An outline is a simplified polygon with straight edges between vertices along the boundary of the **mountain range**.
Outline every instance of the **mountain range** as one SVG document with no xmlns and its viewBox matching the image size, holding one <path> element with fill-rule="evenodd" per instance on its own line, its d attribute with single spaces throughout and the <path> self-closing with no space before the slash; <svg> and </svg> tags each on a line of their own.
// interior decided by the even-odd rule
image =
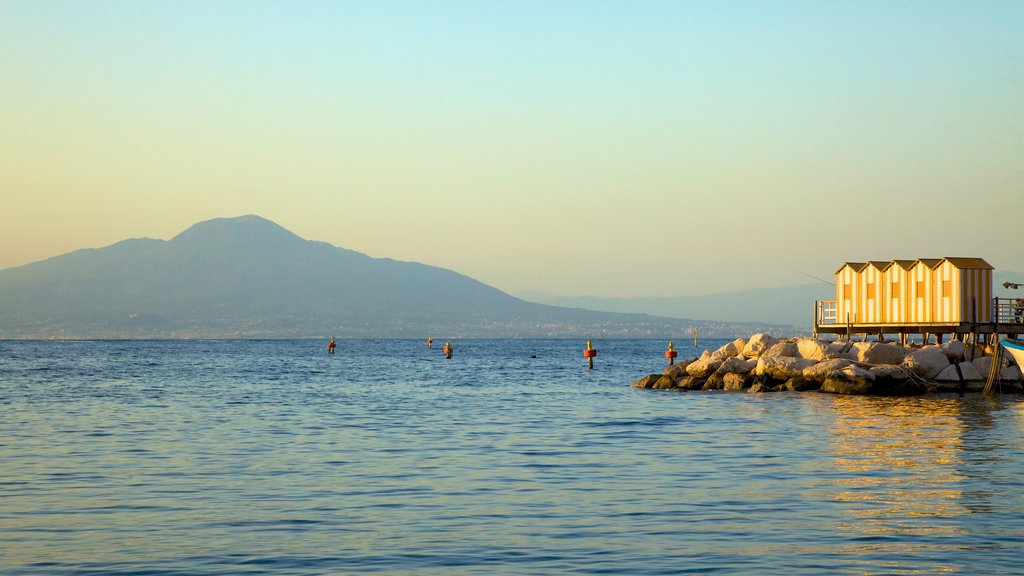
<svg viewBox="0 0 1024 576">
<path fill-rule="evenodd" d="M 592 310 L 627 313 L 645 313 L 677 318 L 714 318 L 722 322 L 752 321 L 801 327 L 805 331 L 810 331 L 813 321 L 813 303 L 817 300 L 834 300 L 836 296 L 834 284 L 820 281 L 816 283 L 769 288 L 747 289 L 721 293 L 689 296 L 634 298 L 614 298 L 590 296 L 573 296 L 557 295 L 536 291 L 530 291 L 517 294 L 520 298 L 531 302 L 562 306 L 578 307 Z M 1024 282 L 1024 273 L 1009 271 L 994 271 L 993 276 L 993 296 L 1006 297 L 1024 296 L 1024 291 L 1004 288 L 1003 282 Z"/>
<path fill-rule="evenodd" d="M 170 240 L 128 239 L 104 248 L 80 250 L 24 266 L 0 270 L 0 338 L 146 338 L 427 337 L 682 337 L 695 327 L 702 335 L 732 337 L 759 331 L 791 334 L 793 327 L 756 322 L 724 322 L 657 316 L 645 313 L 598 311 L 528 302 L 456 272 L 424 264 L 376 258 L 321 242 L 306 240 L 257 215 L 201 221 Z"/>
</svg>

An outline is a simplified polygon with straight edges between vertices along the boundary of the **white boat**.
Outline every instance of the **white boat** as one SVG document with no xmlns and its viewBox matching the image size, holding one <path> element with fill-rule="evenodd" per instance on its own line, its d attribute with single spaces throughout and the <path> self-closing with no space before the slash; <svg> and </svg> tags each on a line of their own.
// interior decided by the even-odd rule
<svg viewBox="0 0 1024 576">
<path fill-rule="evenodd" d="M 1008 351 L 1022 371 L 1024 371 L 1024 341 L 1012 339 L 1002 339 L 1000 342 L 1004 348 Z"/>
</svg>

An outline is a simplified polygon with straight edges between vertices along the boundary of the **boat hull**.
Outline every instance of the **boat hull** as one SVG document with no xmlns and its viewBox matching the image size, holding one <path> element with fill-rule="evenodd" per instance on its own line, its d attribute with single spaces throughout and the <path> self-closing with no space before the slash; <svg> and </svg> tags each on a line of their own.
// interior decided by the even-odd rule
<svg viewBox="0 0 1024 576">
<path fill-rule="evenodd" d="M 1002 345 L 1009 353 L 1013 358 L 1017 365 L 1024 371 L 1024 341 L 1009 339 L 1004 339 L 1000 341 Z"/>
</svg>

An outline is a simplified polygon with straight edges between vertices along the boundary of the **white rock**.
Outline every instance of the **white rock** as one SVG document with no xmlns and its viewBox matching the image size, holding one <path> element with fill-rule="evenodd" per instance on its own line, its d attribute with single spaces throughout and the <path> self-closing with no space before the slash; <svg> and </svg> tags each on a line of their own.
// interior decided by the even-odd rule
<svg viewBox="0 0 1024 576">
<path fill-rule="evenodd" d="M 712 353 L 711 357 L 723 360 L 727 358 L 739 355 L 742 350 L 742 346 L 737 346 L 737 342 L 742 342 L 742 340 L 738 340 L 724 345 Z"/>
<path fill-rule="evenodd" d="M 796 340 L 798 356 L 807 359 L 821 361 L 830 358 L 829 353 L 829 342 L 825 341 L 806 338 Z"/>
<path fill-rule="evenodd" d="M 743 375 L 748 374 L 757 366 L 757 360 L 746 360 L 739 357 L 728 357 L 715 372 L 720 375 L 731 374 L 739 374 Z"/>
<path fill-rule="evenodd" d="M 878 365 L 885 364 L 898 364 L 902 362 L 906 352 L 903 347 L 895 344 L 872 342 L 862 342 L 854 345 L 854 349 L 857 351 L 856 359 L 860 362 Z"/>
<path fill-rule="evenodd" d="M 852 361 L 840 358 L 835 358 L 820 362 L 806 368 L 802 372 L 803 378 L 810 381 L 821 382 L 831 374 L 844 368 L 851 365 Z"/>
<path fill-rule="evenodd" d="M 890 380 L 905 380 L 910 377 L 906 371 L 901 366 L 894 364 L 882 364 L 880 365 L 874 365 L 869 368 L 869 370 L 877 379 Z"/>
<path fill-rule="evenodd" d="M 713 357 L 709 357 L 705 359 L 700 359 L 688 365 L 685 371 L 690 375 L 699 378 L 706 378 L 714 373 L 719 368 L 723 361 L 723 360 Z"/>
<path fill-rule="evenodd" d="M 749 358 L 755 358 L 759 357 L 778 341 L 768 334 L 759 333 L 752 336 L 747 342 L 742 351 L 742 356 Z"/>
<path fill-rule="evenodd" d="M 964 358 L 964 355 L 966 348 L 962 341 L 954 339 L 944 343 L 941 346 L 943 353 L 952 360 L 958 360 Z"/>
<path fill-rule="evenodd" d="M 1011 365 L 1003 368 L 1000 375 L 1001 380 L 1008 381 L 1021 381 L 1023 377 L 1019 366 L 1015 365 Z"/>
<path fill-rule="evenodd" d="M 797 377 L 802 377 L 804 369 L 814 365 L 815 361 L 802 358 L 782 356 L 771 356 L 763 355 L 758 361 L 755 372 L 758 376 L 763 375 L 778 380 L 786 380 Z"/>
<path fill-rule="evenodd" d="M 795 342 L 786 340 L 787 341 L 779 341 L 774 344 L 766 351 L 762 355 L 762 357 L 766 356 L 771 357 L 798 357 L 798 350 Z"/>
<path fill-rule="evenodd" d="M 904 358 L 901 365 L 921 377 L 927 379 L 933 379 L 949 366 L 949 360 L 941 350 L 936 346 L 927 346 L 920 349 L 913 351 Z"/>
<path fill-rule="evenodd" d="M 973 364 L 969 362 L 959 363 L 961 372 L 965 381 L 979 381 L 985 379 Z M 933 379 L 940 382 L 959 382 L 959 376 L 956 369 L 957 365 L 950 365 L 942 371 Z"/>
</svg>

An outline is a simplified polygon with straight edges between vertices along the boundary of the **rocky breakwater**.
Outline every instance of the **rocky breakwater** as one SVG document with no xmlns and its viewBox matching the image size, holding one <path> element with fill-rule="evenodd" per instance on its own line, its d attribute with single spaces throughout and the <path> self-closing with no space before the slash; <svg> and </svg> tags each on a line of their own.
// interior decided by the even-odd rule
<svg viewBox="0 0 1024 576">
<path fill-rule="evenodd" d="M 677 362 L 659 374 L 651 374 L 633 382 L 632 387 L 675 390 L 728 390 L 756 392 L 799 391 L 815 391 L 838 394 L 911 395 L 933 392 L 980 392 L 985 385 L 993 360 L 992 349 L 981 346 L 970 348 L 957 339 L 944 344 L 904 347 L 893 343 L 873 342 L 828 341 L 808 338 L 775 338 L 766 334 L 757 334 L 747 339 L 739 339 L 713 351 L 705 350 L 700 357 Z M 1022 376 L 1020 368 L 1004 357 L 999 369 L 1003 392 L 1022 390 Z"/>
</svg>

